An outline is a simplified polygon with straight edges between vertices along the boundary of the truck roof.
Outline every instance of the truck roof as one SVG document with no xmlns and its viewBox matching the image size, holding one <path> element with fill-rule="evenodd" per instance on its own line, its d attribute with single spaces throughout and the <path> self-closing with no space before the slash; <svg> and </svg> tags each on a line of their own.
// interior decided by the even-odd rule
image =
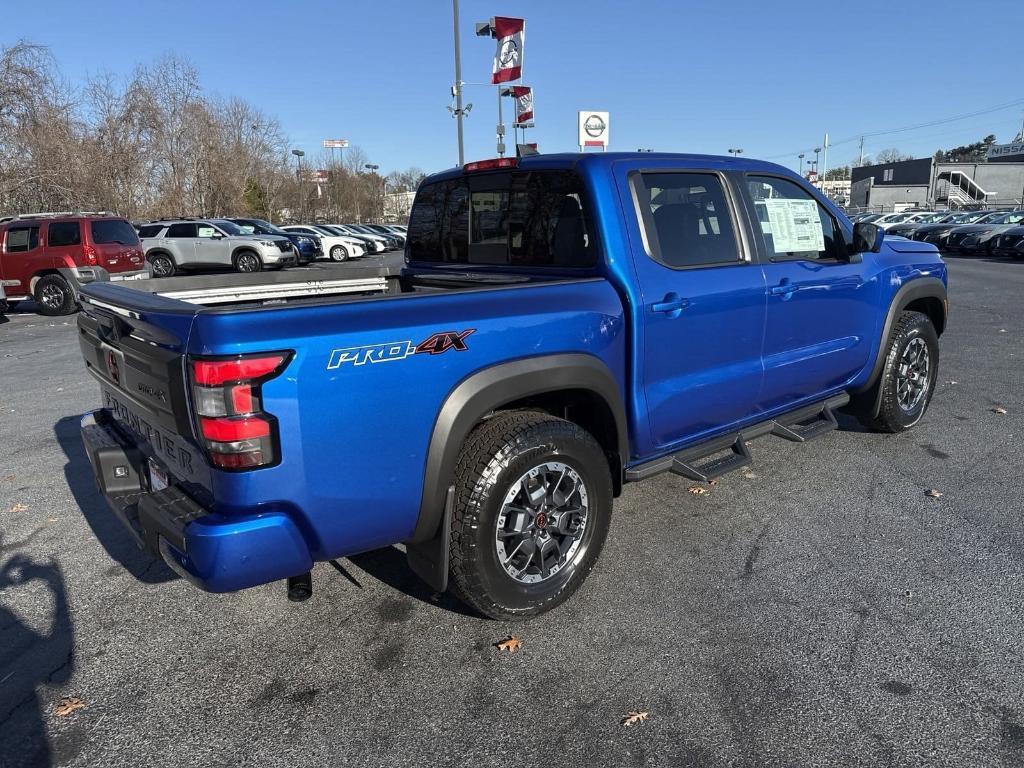
<svg viewBox="0 0 1024 768">
<path fill-rule="evenodd" d="M 652 165 L 663 165 L 667 160 L 687 168 L 703 168 L 723 170 L 732 169 L 769 172 L 799 178 L 792 170 L 778 164 L 750 158 L 701 154 L 658 152 L 614 152 L 590 153 L 568 152 L 525 156 L 519 159 L 516 167 L 521 170 L 533 170 L 576 168 L 602 168 L 622 160 L 638 160 L 651 161 Z M 463 168 L 455 167 L 428 176 L 428 180 L 433 181 L 459 177 L 464 173 Z"/>
</svg>

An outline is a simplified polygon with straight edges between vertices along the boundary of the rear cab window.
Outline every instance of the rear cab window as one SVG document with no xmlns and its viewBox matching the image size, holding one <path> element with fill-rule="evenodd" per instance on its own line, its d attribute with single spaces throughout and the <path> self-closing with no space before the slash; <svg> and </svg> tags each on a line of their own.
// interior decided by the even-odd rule
<svg viewBox="0 0 1024 768">
<path fill-rule="evenodd" d="M 437 182 L 421 187 L 410 217 L 407 244 L 410 261 L 427 263 L 526 268 L 589 268 L 597 263 L 597 251 L 589 221 L 588 210 L 581 181 L 573 171 L 509 171 L 466 176 Z"/>
</svg>

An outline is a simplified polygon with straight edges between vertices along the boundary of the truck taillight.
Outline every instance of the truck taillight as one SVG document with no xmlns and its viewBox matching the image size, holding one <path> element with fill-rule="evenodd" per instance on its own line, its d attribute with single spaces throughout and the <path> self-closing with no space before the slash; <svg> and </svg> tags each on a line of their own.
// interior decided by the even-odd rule
<svg viewBox="0 0 1024 768">
<path fill-rule="evenodd" d="M 83 248 L 84 255 L 87 265 L 94 266 L 98 264 L 98 252 L 92 245 L 84 245 Z"/>
<path fill-rule="evenodd" d="M 233 470 L 251 469 L 275 464 L 279 459 L 280 447 L 275 418 L 263 410 L 261 385 L 282 372 L 291 356 L 289 352 L 215 358 L 190 358 L 193 399 L 199 437 L 206 449 L 211 463 L 218 468 Z"/>
</svg>

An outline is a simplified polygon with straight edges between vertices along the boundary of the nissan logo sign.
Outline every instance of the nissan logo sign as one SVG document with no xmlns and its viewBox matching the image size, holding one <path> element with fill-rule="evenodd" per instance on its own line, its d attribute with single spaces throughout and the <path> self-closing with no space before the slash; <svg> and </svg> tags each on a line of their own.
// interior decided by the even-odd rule
<svg viewBox="0 0 1024 768">
<path fill-rule="evenodd" d="M 587 134 L 594 138 L 600 137 L 605 131 L 607 127 L 605 122 L 599 115 L 589 115 L 584 122 L 584 129 Z"/>
</svg>

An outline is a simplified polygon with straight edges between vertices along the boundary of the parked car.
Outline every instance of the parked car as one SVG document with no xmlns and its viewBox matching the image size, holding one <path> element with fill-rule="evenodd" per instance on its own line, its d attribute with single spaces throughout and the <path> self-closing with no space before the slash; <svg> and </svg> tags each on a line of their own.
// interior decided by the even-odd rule
<svg viewBox="0 0 1024 768">
<path fill-rule="evenodd" d="M 245 234 L 268 235 L 277 235 L 287 237 L 291 242 L 296 251 L 298 265 L 302 265 L 310 263 L 324 256 L 319 239 L 312 236 L 294 232 L 289 232 L 262 219 L 250 218 L 233 218 L 227 219 L 236 224 Z"/>
<path fill-rule="evenodd" d="M 79 325 L 82 353 L 102 392 L 102 407 L 82 418 L 82 434 L 100 489 L 136 539 L 196 586 L 228 592 L 285 578 L 295 599 L 310 595 L 312 564 L 405 541 L 408 564 L 438 592 L 448 588 L 483 615 L 514 620 L 546 612 L 571 596 L 592 569 L 608 533 L 613 500 L 624 484 L 668 471 L 703 482 L 752 462 L 748 441 L 767 434 L 802 443 L 836 428 L 835 410 L 847 407 L 872 429 L 899 433 L 920 423 L 934 391 L 946 314 L 946 266 L 933 246 L 886 235 L 871 224 L 852 225 L 827 198 L 787 168 L 751 159 L 644 153 L 594 153 L 494 159 L 435 174 L 422 182 L 413 204 L 407 250 L 408 270 L 387 277 L 368 271 L 357 292 L 325 297 L 320 283 L 295 284 L 295 294 L 255 308 L 245 297 L 216 304 L 217 309 L 116 285 L 88 286 Z M 478 214 L 498 208 L 503 217 L 487 228 Z M 520 186 L 528 192 L 515 204 L 499 191 Z M 161 338 L 160 346 L 132 342 L 138 333 Z M 763 205 L 769 227 L 746 217 Z"/>
<path fill-rule="evenodd" d="M 952 229 L 939 244 L 943 250 L 953 253 L 968 254 L 988 253 L 989 241 L 992 237 L 1024 222 L 1024 210 L 1007 212 L 983 222 L 961 225 Z"/>
<path fill-rule="evenodd" d="M 148 277 L 139 239 L 133 227 L 126 219 L 111 215 L 89 215 L 73 213 L 23 215 L 11 219 L 0 226 L 0 276 L 10 302 L 33 298 L 42 314 L 51 316 L 71 314 L 76 311 L 78 294 L 82 285 L 97 281 L 136 279 Z"/>
<path fill-rule="evenodd" d="M 1018 260 L 1024 260 L 1024 226 L 1013 226 L 993 236 L 988 242 L 988 253 L 993 256 L 1008 256 Z"/>
<path fill-rule="evenodd" d="M 375 232 L 364 225 L 352 224 L 340 225 L 352 234 L 360 234 L 381 239 L 383 242 L 386 250 L 395 250 L 399 247 L 397 239 L 393 236 L 385 235 Z"/>
<path fill-rule="evenodd" d="M 258 272 L 266 268 L 276 269 L 297 264 L 297 255 L 289 237 L 278 235 L 246 234 L 237 224 L 225 219 L 199 219 L 183 218 L 159 220 L 142 226 L 139 231 L 146 258 L 155 277 L 170 277 L 179 272 L 217 268 L 231 268 L 238 272 Z"/>
<path fill-rule="evenodd" d="M 911 239 L 929 243 L 939 245 L 948 233 L 957 226 L 969 223 L 983 223 L 1002 214 L 1002 211 L 975 211 L 961 214 L 961 218 L 957 221 L 931 224 L 924 224 L 918 227 L 912 232 Z"/>
<path fill-rule="evenodd" d="M 388 225 L 372 224 L 367 224 L 363 227 L 375 233 L 395 240 L 400 248 L 404 247 L 406 239 L 406 234 L 397 231 Z"/>
<path fill-rule="evenodd" d="M 384 253 L 387 249 L 387 245 L 385 239 L 380 236 L 360 233 L 350 229 L 344 225 L 336 224 L 327 224 L 323 227 L 340 236 L 353 238 L 362 243 L 368 254 L 379 254 Z"/>
<path fill-rule="evenodd" d="M 886 230 L 890 236 L 901 236 L 909 238 L 911 233 L 919 227 L 927 224 L 947 222 L 951 222 L 964 214 L 954 214 L 947 211 L 941 212 L 933 212 L 923 215 L 916 220 L 909 219 L 906 221 L 891 225 Z"/>
<path fill-rule="evenodd" d="M 362 242 L 346 235 L 340 235 L 321 225 L 288 225 L 282 228 L 287 232 L 318 238 L 322 251 L 333 261 L 342 262 L 365 255 L 366 251 Z"/>
</svg>

